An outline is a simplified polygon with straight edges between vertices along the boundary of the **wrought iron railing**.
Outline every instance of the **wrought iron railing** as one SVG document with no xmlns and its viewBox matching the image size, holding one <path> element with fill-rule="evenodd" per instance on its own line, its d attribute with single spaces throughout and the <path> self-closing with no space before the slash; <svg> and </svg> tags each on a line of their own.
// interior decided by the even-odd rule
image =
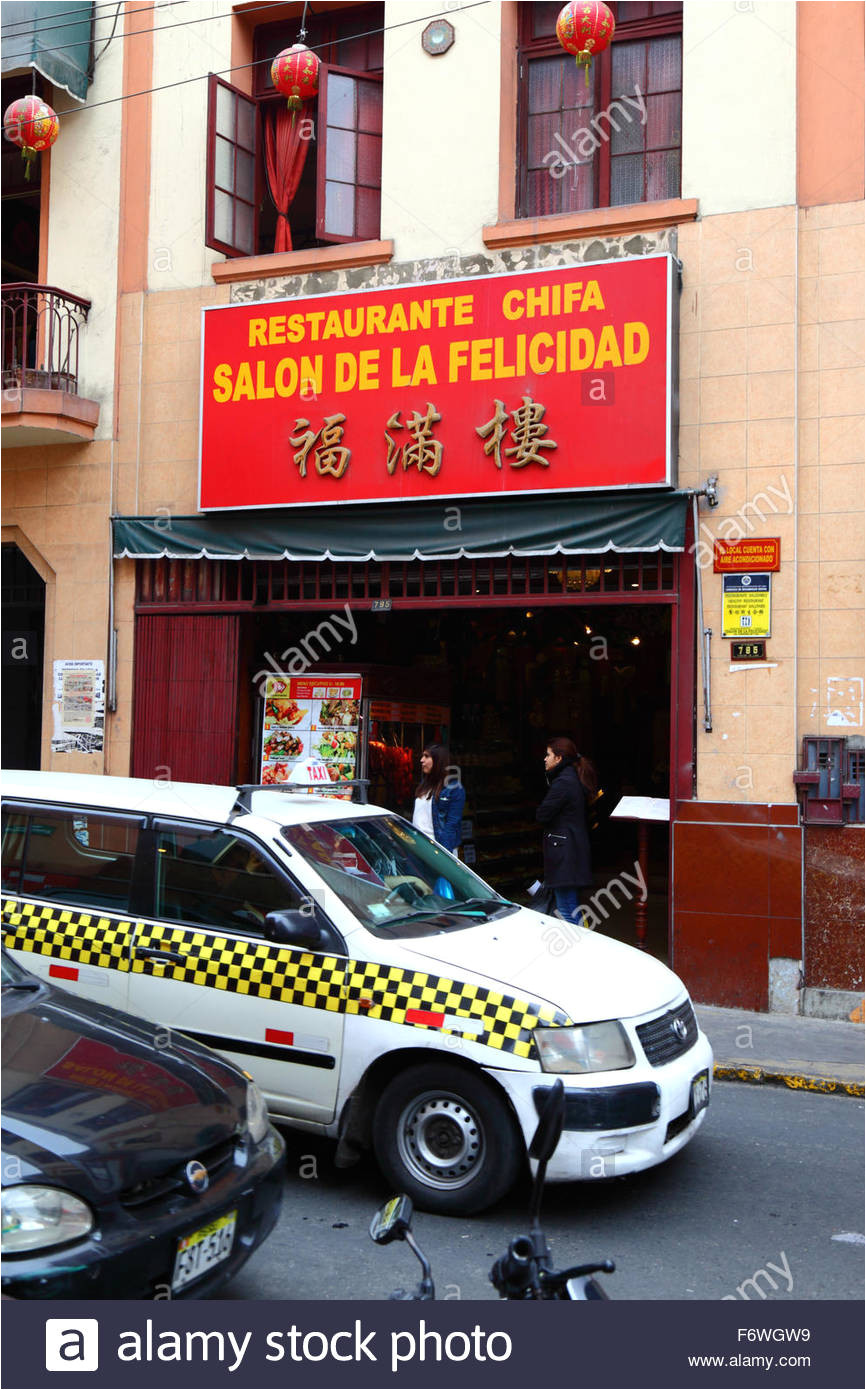
<svg viewBox="0 0 866 1390">
<path fill-rule="evenodd" d="M 23 282 L 2 284 L 2 368 L 3 388 L 38 387 L 78 394 L 79 352 L 79 329 L 87 319 L 92 302 L 53 287 Z"/>
</svg>

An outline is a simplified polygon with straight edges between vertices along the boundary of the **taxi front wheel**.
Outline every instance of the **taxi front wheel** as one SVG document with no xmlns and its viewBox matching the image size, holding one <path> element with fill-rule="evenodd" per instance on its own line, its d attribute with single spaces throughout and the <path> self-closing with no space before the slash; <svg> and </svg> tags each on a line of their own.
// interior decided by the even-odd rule
<svg viewBox="0 0 866 1390">
<path fill-rule="evenodd" d="M 385 1090 L 374 1113 L 373 1138 L 376 1160 L 392 1187 L 408 1194 L 419 1208 L 445 1214 L 470 1214 L 491 1206 L 508 1191 L 518 1177 L 525 1152 L 521 1133 L 505 1101 L 483 1077 L 447 1063 L 425 1063 L 395 1077 Z"/>
</svg>

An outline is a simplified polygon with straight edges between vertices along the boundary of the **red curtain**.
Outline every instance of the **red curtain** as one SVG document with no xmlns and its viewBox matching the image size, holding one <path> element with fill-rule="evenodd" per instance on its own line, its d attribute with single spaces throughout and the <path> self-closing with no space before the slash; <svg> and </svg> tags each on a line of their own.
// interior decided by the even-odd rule
<svg viewBox="0 0 866 1390">
<path fill-rule="evenodd" d="M 310 140 L 301 136 L 301 130 L 310 130 L 303 112 L 293 114 L 283 105 L 267 115 L 264 122 L 266 166 L 270 190 L 277 209 L 278 216 L 274 252 L 292 250 L 291 232 L 288 217 L 288 210 L 298 189 Z"/>
</svg>

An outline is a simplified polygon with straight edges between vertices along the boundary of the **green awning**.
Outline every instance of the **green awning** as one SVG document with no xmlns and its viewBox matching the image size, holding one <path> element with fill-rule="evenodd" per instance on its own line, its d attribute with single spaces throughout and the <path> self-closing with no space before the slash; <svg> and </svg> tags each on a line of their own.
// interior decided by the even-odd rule
<svg viewBox="0 0 866 1390">
<path fill-rule="evenodd" d="M 156 517 L 114 517 L 114 557 L 133 558 L 296 560 L 409 560 L 649 551 L 684 551 L 689 493 L 660 494 L 620 493 L 612 496 L 538 495 L 521 498 L 443 501 L 305 508 L 265 512 L 242 512 Z"/>
<path fill-rule="evenodd" d="M 32 67 L 55 86 L 61 88 L 79 101 L 85 101 L 91 79 L 93 5 L 80 0 L 21 0 L 19 4 L 4 6 L 2 56 L 0 64 L 4 73 Z"/>
</svg>

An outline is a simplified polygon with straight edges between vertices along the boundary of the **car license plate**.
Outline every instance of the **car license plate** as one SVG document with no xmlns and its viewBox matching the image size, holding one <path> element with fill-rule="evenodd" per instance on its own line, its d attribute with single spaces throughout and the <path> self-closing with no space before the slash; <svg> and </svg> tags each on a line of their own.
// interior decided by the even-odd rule
<svg viewBox="0 0 866 1390">
<path fill-rule="evenodd" d="M 694 1077 L 691 1083 L 690 1102 L 690 1113 L 693 1118 L 709 1104 L 709 1072 L 705 1069 Z"/>
<path fill-rule="evenodd" d="M 179 1240 L 172 1280 L 172 1292 L 182 1288 L 227 1258 L 231 1252 L 235 1232 L 237 1212 L 232 1211 Z"/>
</svg>

